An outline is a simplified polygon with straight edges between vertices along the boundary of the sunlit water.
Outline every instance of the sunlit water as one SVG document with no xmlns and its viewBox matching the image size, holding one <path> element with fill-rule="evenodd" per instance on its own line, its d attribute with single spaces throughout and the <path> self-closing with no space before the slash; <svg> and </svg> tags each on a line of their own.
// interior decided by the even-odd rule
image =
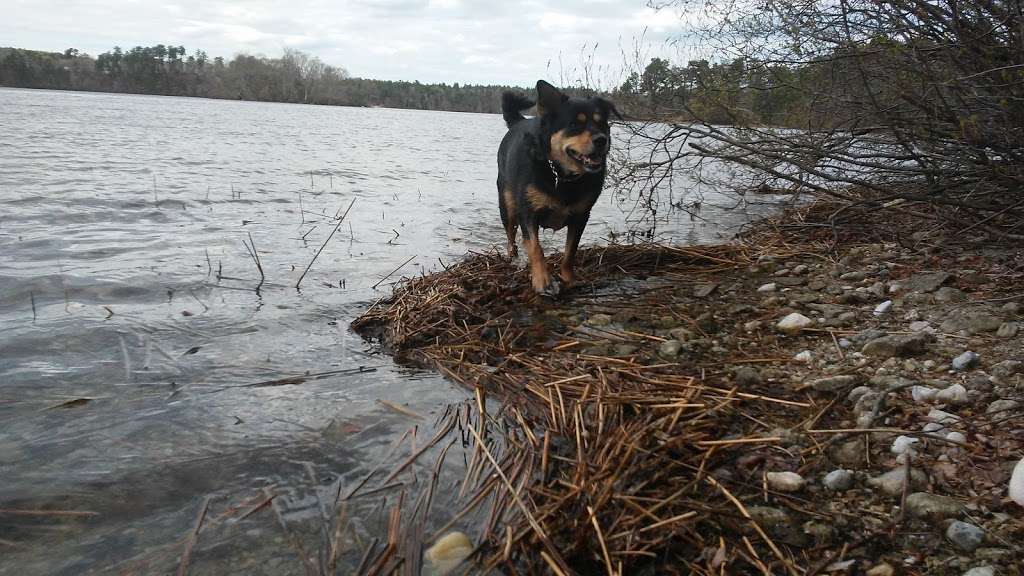
<svg viewBox="0 0 1024 576">
<path fill-rule="evenodd" d="M 0 574 L 165 573 L 175 570 L 181 550 L 172 545 L 189 532 L 205 496 L 219 497 L 219 510 L 276 485 L 281 507 L 295 518 L 314 513 L 309 491 L 362 478 L 398 436 L 418 423 L 423 426 L 467 393 L 438 376 L 399 368 L 351 333 L 348 322 L 375 300 L 390 293 L 390 283 L 504 242 L 496 208 L 494 152 L 505 128 L 498 115 L 310 106 L 159 97 L 0 89 L 0 509 L 89 510 L 99 515 L 84 519 L 23 517 L 0 513 Z M 208 543 L 197 569 L 214 574 L 301 573 L 303 567 L 291 558 L 272 515 L 264 512 L 244 521 L 236 547 Z M 676 241 L 713 241 L 747 216 L 712 210 L 701 223 L 682 213 L 668 217 L 660 229 Z M 583 243 L 594 243 L 626 228 L 622 203 L 606 192 L 595 211 Z M 368 517 L 380 504 L 351 509 L 357 528 L 368 539 L 383 529 Z M 296 290 L 296 281 L 336 226 L 334 218 L 355 199 L 351 211 Z M 342 371 L 292 386 L 252 386 L 272 379 Z M 250 235 L 263 269 L 264 283 L 245 246 Z M 388 401 L 425 417 L 422 423 L 387 406 Z M 377 288 L 373 286 L 411 257 L 411 261 Z M 552 250 L 563 243 L 545 236 Z"/>
</svg>

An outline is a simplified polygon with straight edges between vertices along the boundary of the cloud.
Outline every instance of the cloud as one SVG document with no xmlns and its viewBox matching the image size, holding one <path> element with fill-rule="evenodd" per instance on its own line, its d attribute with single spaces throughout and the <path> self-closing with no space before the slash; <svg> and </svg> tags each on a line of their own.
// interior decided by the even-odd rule
<svg viewBox="0 0 1024 576">
<path fill-rule="evenodd" d="M 5 18 L 0 23 L 0 37 L 13 46 L 59 51 L 72 46 L 94 54 L 108 50 L 114 45 L 184 44 L 191 51 L 198 49 L 229 58 L 239 52 L 279 55 L 286 46 L 305 50 L 331 64 L 344 67 L 356 76 L 429 82 L 490 83 L 530 85 L 543 76 L 558 82 L 560 73 L 581 69 L 587 59 L 606 76 L 609 84 L 620 81 L 623 51 L 632 53 L 634 39 L 642 36 L 651 56 L 664 52 L 668 40 L 682 32 L 687 21 L 671 10 L 654 11 L 639 0 L 633 2 L 572 0 L 555 4 L 538 0 L 513 0 L 497 3 L 468 0 L 294 0 L 285 3 L 268 0 L 175 0 L 169 4 L 145 3 L 132 0 L 18 0 L 5 7 Z"/>
</svg>

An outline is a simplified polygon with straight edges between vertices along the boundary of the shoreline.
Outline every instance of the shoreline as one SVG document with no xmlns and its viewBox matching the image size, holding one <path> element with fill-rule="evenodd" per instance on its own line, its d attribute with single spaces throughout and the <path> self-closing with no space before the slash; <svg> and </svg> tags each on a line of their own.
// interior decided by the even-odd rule
<svg viewBox="0 0 1024 576">
<path fill-rule="evenodd" d="M 868 213 L 839 230 L 825 224 L 829 206 L 820 202 L 759 223 L 733 243 L 716 246 L 605 246 L 581 250 L 580 285 L 559 301 L 531 297 L 524 271 L 498 255 L 477 255 L 434 275 L 408 280 L 352 324 L 357 333 L 378 339 L 401 362 L 434 369 L 478 393 L 479 428 L 468 438 L 473 453 L 466 469 L 467 507 L 491 503 L 490 521 L 474 536 L 479 568 L 630 573 L 673 568 L 694 573 L 776 573 L 961 574 L 990 566 L 1000 574 L 1024 563 L 1024 510 L 1006 497 L 1010 472 L 1024 451 L 1024 387 L 1024 292 L 1020 291 L 1024 257 L 1019 248 L 952 243 L 940 232 L 898 235 L 898 226 L 884 226 Z M 484 397 L 502 401 L 499 412 L 486 415 Z"/>
</svg>

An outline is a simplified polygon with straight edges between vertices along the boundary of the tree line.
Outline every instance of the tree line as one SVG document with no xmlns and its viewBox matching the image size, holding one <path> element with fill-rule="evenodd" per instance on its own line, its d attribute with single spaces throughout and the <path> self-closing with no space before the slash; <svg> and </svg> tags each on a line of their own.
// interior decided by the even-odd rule
<svg viewBox="0 0 1024 576">
<path fill-rule="evenodd" d="M 280 58 L 239 54 L 227 62 L 223 57 L 210 57 L 203 49 L 188 53 L 184 46 L 158 44 L 150 47 L 138 46 L 126 50 L 118 47 L 94 57 L 72 48 L 61 52 L 49 52 L 0 47 L 0 86 L 48 89 L 116 92 L 329 105 L 368 106 L 469 112 L 500 113 L 500 94 L 506 90 L 524 90 L 507 86 L 443 84 L 352 78 L 344 68 L 328 65 L 318 58 L 294 49 L 286 49 Z"/>
</svg>

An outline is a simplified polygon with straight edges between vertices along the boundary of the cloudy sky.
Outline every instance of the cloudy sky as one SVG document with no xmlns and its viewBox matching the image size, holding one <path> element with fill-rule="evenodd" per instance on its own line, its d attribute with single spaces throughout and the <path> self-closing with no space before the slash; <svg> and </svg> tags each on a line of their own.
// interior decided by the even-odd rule
<svg viewBox="0 0 1024 576">
<path fill-rule="evenodd" d="M 239 52 L 277 56 L 288 46 L 317 56 L 327 63 L 346 68 L 353 76 L 431 82 L 488 83 L 530 85 L 541 77 L 559 81 L 559 70 L 568 77 L 579 76 L 582 61 L 592 56 L 593 68 L 604 84 L 620 81 L 624 53 L 633 54 L 639 43 L 643 59 L 676 51 L 669 42 L 681 36 L 681 17 L 672 9 L 657 11 L 647 8 L 644 0 L 551 2 L 526 0 L 486 1 L 454 0 L 176 0 L 164 2 L 137 0 L 5 0 L 0 29 L 0 45 L 43 50 L 62 50 L 71 46 L 95 55 L 115 46 L 167 44 L 184 45 L 190 54 L 199 47 L 212 56 L 230 57 Z"/>
</svg>

